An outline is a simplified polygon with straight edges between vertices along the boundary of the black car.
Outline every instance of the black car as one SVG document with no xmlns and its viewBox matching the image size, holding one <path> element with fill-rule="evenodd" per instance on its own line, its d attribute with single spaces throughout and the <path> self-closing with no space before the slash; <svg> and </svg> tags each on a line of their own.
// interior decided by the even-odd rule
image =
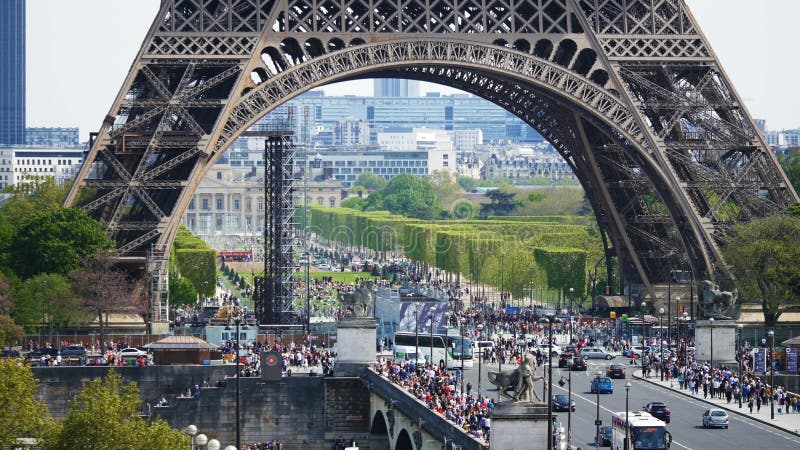
<svg viewBox="0 0 800 450">
<path fill-rule="evenodd" d="M 558 363 L 558 367 L 560 368 L 564 368 L 569 367 L 570 364 L 573 357 L 573 354 L 565 352 L 560 355 Z"/>
<path fill-rule="evenodd" d="M 570 402 L 568 395 L 559 394 L 554 396 L 553 395 L 552 403 L 553 407 L 553 411 L 568 411 L 571 405 L 572 411 L 575 411 L 575 401 L 573 400 Z"/>
<path fill-rule="evenodd" d="M 586 361 L 582 358 L 578 357 L 574 357 L 572 360 L 571 367 L 570 365 L 570 370 L 575 371 L 585 371 L 587 370 L 587 366 Z"/>
<path fill-rule="evenodd" d="M 61 353 L 62 357 L 67 357 L 84 356 L 86 355 L 86 351 L 85 347 L 78 345 L 69 345 L 71 346 L 66 346 L 61 349 Z"/>
<path fill-rule="evenodd" d="M 21 356 L 19 351 L 15 349 L 3 349 L 1 353 L 0 354 L 0 358 L 8 358 L 19 357 Z"/>
<path fill-rule="evenodd" d="M 670 410 L 664 403 L 660 402 L 653 402 L 646 405 L 643 410 L 649 413 L 653 416 L 667 423 L 671 422 L 670 421 Z"/>
<path fill-rule="evenodd" d="M 601 432 L 600 436 L 601 440 L 600 447 L 611 447 L 613 438 L 613 431 L 611 426 L 604 426 L 601 428 Z"/>
<path fill-rule="evenodd" d="M 607 376 L 610 378 L 619 378 L 624 379 L 626 378 L 625 371 L 625 366 L 618 364 L 613 364 L 608 367 L 607 372 Z"/>
<path fill-rule="evenodd" d="M 32 351 L 27 354 L 27 359 L 40 359 L 44 355 L 48 355 L 53 358 L 57 356 L 59 352 L 59 350 L 55 348 L 41 348 Z"/>
</svg>

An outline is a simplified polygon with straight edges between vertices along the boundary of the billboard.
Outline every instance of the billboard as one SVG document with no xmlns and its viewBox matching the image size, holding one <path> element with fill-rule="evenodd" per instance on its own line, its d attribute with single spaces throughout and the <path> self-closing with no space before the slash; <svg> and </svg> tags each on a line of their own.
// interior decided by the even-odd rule
<svg viewBox="0 0 800 450">
<path fill-rule="evenodd" d="M 788 347 L 790 348 L 786 348 L 786 369 L 789 374 L 796 374 L 798 371 L 798 348 L 794 348 Z"/>
<path fill-rule="evenodd" d="M 759 348 L 755 350 L 754 361 L 754 371 L 757 372 L 766 373 L 767 369 L 767 348 Z"/>
<path fill-rule="evenodd" d="M 448 310 L 448 304 L 444 302 L 402 302 L 400 306 L 400 319 L 397 331 L 413 332 L 416 330 L 421 334 L 431 334 L 431 324 L 433 324 L 433 334 L 446 334 L 446 318 L 445 314 Z M 417 314 L 415 317 L 415 310 Z"/>
</svg>

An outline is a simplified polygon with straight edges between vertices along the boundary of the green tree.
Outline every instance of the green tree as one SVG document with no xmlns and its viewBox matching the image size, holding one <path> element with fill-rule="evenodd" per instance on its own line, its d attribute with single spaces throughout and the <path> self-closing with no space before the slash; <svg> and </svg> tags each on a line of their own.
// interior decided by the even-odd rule
<svg viewBox="0 0 800 450">
<path fill-rule="evenodd" d="M 429 181 L 420 177 L 408 174 L 401 174 L 394 177 L 380 193 L 380 198 L 385 209 L 392 213 L 427 220 L 435 218 L 439 210 L 433 188 Z"/>
<path fill-rule="evenodd" d="M 24 437 L 39 439 L 44 439 L 54 425 L 51 421 L 46 405 L 35 400 L 38 389 L 38 383 L 29 367 L 24 364 L 22 360 L 14 358 L 0 359 L 0 405 L 2 405 L 2 412 L 0 416 L 0 448 L 13 448 L 17 438 Z"/>
<path fill-rule="evenodd" d="M 384 178 L 374 174 L 370 171 L 363 173 L 359 176 L 353 186 L 362 186 L 370 191 L 378 191 L 383 189 L 387 186 L 387 182 Z"/>
<path fill-rule="evenodd" d="M 49 333 L 52 339 L 54 329 L 84 325 L 90 320 L 82 307 L 81 300 L 73 291 L 68 278 L 59 274 L 39 274 L 19 283 L 14 291 L 14 296 L 16 300 L 13 315 L 15 321 L 29 331 L 45 328 Z"/>
<path fill-rule="evenodd" d="M 779 157 L 779 161 L 783 169 L 796 191 L 800 191 L 800 154 L 794 153 L 796 154 L 783 156 Z"/>
<path fill-rule="evenodd" d="M 464 191 L 469 192 L 474 191 L 477 187 L 477 181 L 473 178 L 462 176 L 457 177 L 457 183 Z"/>
<path fill-rule="evenodd" d="M 800 218 L 789 216 L 772 216 L 737 225 L 733 228 L 729 244 L 723 249 L 723 253 L 735 276 L 737 287 L 744 298 L 751 299 L 761 298 L 765 324 L 767 327 L 774 326 L 785 309 L 800 304 L 800 248 L 795 241 L 800 234 Z"/>
<path fill-rule="evenodd" d="M 24 329 L 15 323 L 13 318 L 7 315 L 0 315 L 0 347 L 15 346 L 20 344 L 24 337 Z"/>
<path fill-rule="evenodd" d="M 516 208 L 520 206 L 519 202 L 515 200 L 516 193 L 512 191 L 500 189 L 496 189 L 486 193 L 486 196 L 490 199 L 490 203 L 481 205 L 481 211 L 480 215 L 485 218 L 491 215 L 500 216 L 507 216 L 512 214 Z"/>
<path fill-rule="evenodd" d="M 59 208 L 59 209 L 44 211 L 33 216 L 19 228 L 10 250 L 10 261 L 17 275 L 24 279 L 39 273 L 55 273 L 66 275 L 81 266 L 81 261 L 91 256 L 99 249 L 112 249 L 116 245 L 106 234 L 102 225 L 77 208 Z"/>
<path fill-rule="evenodd" d="M 59 432 L 53 441 L 52 448 L 62 450 L 134 450 L 151 448 L 167 450 L 171 449 L 188 448 L 190 444 L 189 437 L 177 430 L 171 428 L 162 420 L 145 421 L 137 412 L 137 408 L 141 405 L 140 392 L 136 382 L 126 383 L 118 373 L 111 371 L 105 377 L 96 379 L 83 389 L 70 404 L 68 412 Z"/>
<path fill-rule="evenodd" d="M 367 200 L 363 198 L 357 197 L 352 197 L 343 201 L 341 204 L 342 207 L 347 208 L 363 211 L 367 208 L 368 204 Z"/>
<path fill-rule="evenodd" d="M 185 278 L 175 276 L 171 276 L 169 280 L 169 299 L 171 304 L 175 306 L 193 305 L 197 303 L 197 297 L 198 293 L 191 281 Z"/>
<path fill-rule="evenodd" d="M 475 205 L 471 202 L 465 200 L 458 203 L 456 205 L 453 209 L 452 216 L 457 219 L 470 219 L 474 218 L 477 214 L 477 209 Z"/>
<path fill-rule="evenodd" d="M 441 205 L 449 205 L 456 199 L 456 194 L 460 191 L 460 187 L 453 179 L 451 175 L 448 171 L 440 170 L 436 170 L 431 173 L 428 178 L 431 184 L 437 202 Z"/>
</svg>

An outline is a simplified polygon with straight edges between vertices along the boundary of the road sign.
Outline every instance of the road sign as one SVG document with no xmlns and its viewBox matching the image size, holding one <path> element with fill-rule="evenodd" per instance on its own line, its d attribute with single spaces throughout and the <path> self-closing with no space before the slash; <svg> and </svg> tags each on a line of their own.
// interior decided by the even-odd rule
<svg viewBox="0 0 800 450">
<path fill-rule="evenodd" d="M 596 426 L 601 426 L 602 424 L 602 420 L 596 420 L 595 423 Z"/>
</svg>

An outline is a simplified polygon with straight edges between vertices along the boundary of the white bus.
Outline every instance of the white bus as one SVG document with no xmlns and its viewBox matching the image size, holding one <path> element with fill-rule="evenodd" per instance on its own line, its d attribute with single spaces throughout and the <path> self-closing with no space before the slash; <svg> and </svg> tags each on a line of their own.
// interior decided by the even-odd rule
<svg viewBox="0 0 800 450">
<path fill-rule="evenodd" d="M 414 354 L 418 347 L 418 358 L 433 362 L 441 366 L 447 365 L 448 369 L 460 369 L 463 361 L 463 368 L 473 368 L 473 347 L 470 339 L 457 336 L 448 336 L 440 334 L 416 334 L 412 332 L 397 332 L 394 338 L 395 356 L 401 359 L 414 359 Z M 410 355 L 404 358 L 400 354 Z M 434 352 L 431 358 L 431 348 Z"/>
<path fill-rule="evenodd" d="M 664 422 L 643 411 L 629 411 L 627 421 L 625 411 L 612 414 L 612 428 L 613 432 L 611 450 L 668 450 L 672 441 L 672 436 L 667 430 Z M 629 436 L 631 445 L 626 446 L 626 440 Z"/>
</svg>

